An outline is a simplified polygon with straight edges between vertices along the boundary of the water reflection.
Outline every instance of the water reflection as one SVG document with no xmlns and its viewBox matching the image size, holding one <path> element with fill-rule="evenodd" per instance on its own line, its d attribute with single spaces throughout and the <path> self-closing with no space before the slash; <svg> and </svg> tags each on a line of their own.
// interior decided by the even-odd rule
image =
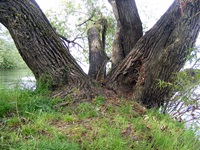
<svg viewBox="0 0 200 150">
<path fill-rule="evenodd" d="M 26 89 L 35 90 L 36 86 L 36 81 L 35 77 L 31 76 L 26 76 L 28 77 L 23 77 L 21 78 L 21 82 L 19 83 L 21 83 L 20 87 L 23 87 L 21 88 Z"/>
<path fill-rule="evenodd" d="M 34 90 L 35 88 L 35 81 L 36 83 L 34 76 L 31 71 L 32 70 L 26 69 L 17 69 L 19 70 L 15 69 L 17 70 L 0 70 L 0 84 L 7 87 L 12 88 L 18 86 L 20 86 L 20 88 L 25 89 L 25 88 L 28 89 Z"/>
</svg>

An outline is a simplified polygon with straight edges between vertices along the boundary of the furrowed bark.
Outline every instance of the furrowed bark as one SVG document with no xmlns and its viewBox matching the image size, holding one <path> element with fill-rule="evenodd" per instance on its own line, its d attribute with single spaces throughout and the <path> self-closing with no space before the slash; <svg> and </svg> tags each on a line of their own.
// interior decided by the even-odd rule
<svg viewBox="0 0 200 150">
<path fill-rule="evenodd" d="M 87 78 L 86 75 L 79 66 L 69 52 L 67 48 L 63 43 L 50 24 L 47 19 L 34 0 L 20 0 L 16 1 L 10 0 L 0 0 L 0 21 L 9 31 L 22 57 L 35 76 L 37 81 L 42 80 L 45 82 L 49 82 L 50 86 L 55 89 L 63 85 L 78 84 L 83 81 L 83 79 Z"/>
<path fill-rule="evenodd" d="M 144 104 L 149 107 L 159 107 L 169 97 L 170 87 L 162 88 L 158 86 L 158 79 L 167 82 L 172 82 L 173 80 L 174 73 L 179 71 L 183 66 L 185 62 L 191 48 L 193 48 L 200 29 L 200 6 L 200 0 L 194 0 L 192 1 L 188 1 L 184 8 L 184 14 L 181 10 L 179 5 L 176 0 L 167 11 L 155 25 L 152 29 L 145 34 L 137 43 L 129 54 L 117 68 L 110 73 L 107 79 L 107 87 L 114 89 L 117 93 L 127 97 L 132 97 L 133 99 L 143 103 Z"/>
<path fill-rule="evenodd" d="M 0 0 L 0 21 L 9 31 L 14 41 L 19 52 L 24 60 L 28 66 L 32 71 L 36 78 L 38 83 L 47 83 L 52 91 L 50 96 L 57 97 L 61 97 L 63 98 L 67 95 L 72 97 L 74 101 L 88 101 L 92 100 L 95 96 L 99 95 L 103 95 L 107 97 L 115 95 L 113 92 L 102 88 L 99 83 L 92 79 L 87 75 L 83 71 L 76 62 L 72 55 L 70 54 L 68 49 L 63 42 L 59 37 L 60 37 L 54 30 L 45 16 L 37 4 L 34 0 L 19 0 L 15 1 L 11 0 Z"/>
<path fill-rule="evenodd" d="M 141 26 L 139 22 L 136 26 L 132 20 L 139 19 L 136 9 L 131 9 L 136 7 L 134 1 L 128 0 L 119 1 L 109 0 L 114 3 L 117 9 L 114 10 L 120 27 L 117 34 L 118 38 L 115 39 L 116 44 L 113 48 L 117 48 L 116 55 L 117 65 L 110 73 L 101 88 L 99 83 L 87 76 L 79 66 L 69 52 L 62 41 L 53 29 L 48 21 L 34 0 L 20 0 L 16 1 L 10 0 L 0 0 L 0 22 L 6 26 L 10 33 L 21 55 L 34 74 L 37 80 L 42 80 L 45 82 L 50 82 L 51 86 L 54 90 L 53 95 L 63 97 L 69 94 L 74 98 L 81 100 L 85 99 L 90 100 L 99 94 L 108 97 L 112 95 L 117 96 L 111 91 L 114 90 L 118 97 L 122 96 L 136 100 L 144 104 L 149 107 L 158 107 L 164 103 L 165 99 L 169 97 L 170 87 L 162 88 L 158 86 L 158 80 L 169 82 L 173 81 L 173 77 L 175 72 L 179 71 L 185 62 L 187 55 L 194 44 L 200 29 L 200 0 L 187 0 L 181 7 L 177 0 L 175 0 L 168 10 L 155 25 L 151 30 L 146 33 L 143 37 L 139 38 L 141 33 Z M 94 55 L 98 54 L 97 59 L 101 58 L 101 52 L 99 51 Z M 100 42 L 99 37 L 94 28 L 94 34 Z M 120 54 L 124 54 L 122 60 Z M 139 34 L 135 31 L 139 29 Z M 137 39 L 135 35 L 140 35 Z M 135 19 L 132 15 L 137 16 Z M 103 86 L 106 84 L 107 89 Z M 132 13 L 131 16 L 128 12 Z M 97 74 L 93 77 L 96 78 Z M 100 43 L 100 47 L 103 49 Z"/>
<path fill-rule="evenodd" d="M 112 56 L 111 58 L 113 67 L 115 66 L 123 60 L 129 53 L 137 42 L 142 36 L 143 34 L 142 27 L 142 23 L 139 16 L 136 5 L 134 0 L 109 0 L 109 1 L 112 6 L 113 10 L 117 23 L 117 27 L 115 37 L 113 44 Z"/>
</svg>

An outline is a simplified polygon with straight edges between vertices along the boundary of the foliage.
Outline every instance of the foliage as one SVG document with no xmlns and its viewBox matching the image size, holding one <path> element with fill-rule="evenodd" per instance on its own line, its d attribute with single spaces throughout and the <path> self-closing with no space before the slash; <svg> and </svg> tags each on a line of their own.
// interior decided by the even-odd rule
<svg viewBox="0 0 200 150">
<path fill-rule="evenodd" d="M 0 149 L 56 149 L 64 150 L 71 149 L 120 149 L 164 149 L 168 150 L 179 149 L 184 150 L 188 149 L 195 150 L 200 147 L 200 143 L 191 130 L 185 130 L 183 124 L 174 121 L 167 116 L 160 114 L 153 110 L 147 110 L 135 102 L 123 99 L 115 100 L 106 100 L 103 96 L 96 97 L 92 103 L 77 103 L 69 98 L 64 99 L 54 98 L 48 98 L 44 92 L 40 94 L 28 91 L 24 91 L 16 89 L 10 90 L 3 88 L 0 91 L 0 136 Z M 60 105 L 64 103 L 67 105 Z M 65 103 L 69 101 L 71 103 Z"/>
<path fill-rule="evenodd" d="M 200 70 L 198 69 L 193 69 L 189 68 L 191 69 L 186 69 L 178 73 L 176 82 L 177 83 L 173 84 L 174 88 L 173 97 L 166 103 L 165 110 L 168 113 L 173 117 L 179 121 L 188 122 L 195 122 L 199 124 L 200 112 L 199 114 L 200 107 L 199 103 L 200 101 L 199 97 L 200 97 L 199 91 L 200 77 Z"/>
<path fill-rule="evenodd" d="M 188 56 L 186 65 L 187 67 L 186 69 L 182 69 L 180 72 L 175 74 L 175 82 L 173 83 L 167 82 L 160 80 L 158 80 L 158 85 L 160 88 L 164 88 L 169 87 L 172 91 L 172 97 L 170 100 L 166 101 L 165 106 L 164 106 L 162 111 L 165 113 L 169 113 L 172 117 L 179 121 L 188 122 L 195 125 L 198 124 L 199 126 L 200 122 L 199 123 L 200 115 L 200 98 L 199 100 L 200 95 L 199 90 L 200 78 L 199 61 L 198 54 L 200 49 L 198 47 L 190 50 L 190 54 Z M 188 66 L 192 66 L 190 67 L 188 69 Z"/>
<path fill-rule="evenodd" d="M 27 66 L 25 64 L 18 52 L 13 42 L 9 40 L 2 38 L 0 38 L 0 69 L 8 69 L 23 68 Z"/>
</svg>

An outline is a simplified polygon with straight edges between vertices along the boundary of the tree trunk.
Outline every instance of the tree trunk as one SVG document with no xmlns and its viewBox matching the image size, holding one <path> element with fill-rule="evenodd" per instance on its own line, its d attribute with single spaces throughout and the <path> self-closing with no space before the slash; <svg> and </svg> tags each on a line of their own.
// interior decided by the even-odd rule
<svg viewBox="0 0 200 150">
<path fill-rule="evenodd" d="M 113 9 L 114 14 L 117 21 L 117 27 L 115 37 L 113 44 L 112 56 L 111 61 L 112 59 L 112 67 L 114 67 L 122 61 L 129 53 L 135 45 L 140 38 L 141 38 L 143 34 L 142 27 L 142 23 L 139 16 L 136 5 L 134 0 L 109 0 L 110 3 Z"/>
<path fill-rule="evenodd" d="M 88 29 L 88 33 L 89 51 L 89 62 L 90 64 L 89 71 L 88 75 L 92 78 L 96 80 L 101 83 L 104 81 L 106 73 L 106 65 L 108 60 L 106 54 L 104 50 L 105 50 L 105 46 L 103 42 L 100 37 L 101 25 L 99 24 L 97 24 Z M 106 38 L 105 37 L 104 38 L 102 34 L 102 39 Z"/>
<path fill-rule="evenodd" d="M 69 84 L 78 82 L 86 78 L 86 75 L 78 65 L 65 46 L 48 21 L 43 13 L 36 4 L 35 0 L 20 0 L 16 1 L 10 0 L 0 1 L 0 21 L 9 31 L 22 57 L 32 71 L 35 76 L 37 80 L 43 80 L 44 82 L 48 81 L 50 85 L 53 89 Z"/>
<path fill-rule="evenodd" d="M 45 16 L 35 1 L 36 0 L 20 0 L 16 1 L 10 0 L 0 1 L 0 21 L 9 31 L 12 37 L 19 52 L 24 60 L 35 76 L 39 85 L 44 83 L 49 85 L 50 90 L 52 90 L 52 96 L 64 97 L 69 94 L 75 100 L 90 100 L 96 96 L 101 94 L 106 96 L 113 95 L 113 92 L 105 89 L 101 88 L 99 83 L 94 80 L 84 73 L 71 54 L 70 54 L 68 49 L 62 41 L 59 36 L 54 30 Z"/>
<path fill-rule="evenodd" d="M 179 4 L 175 1 L 167 11 L 154 26 L 151 30 L 150 30 L 140 39 L 132 50 L 129 54 L 117 68 L 111 72 L 107 78 L 107 86 L 115 90 L 120 95 L 127 97 L 132 97 L 133 99 L 143 103 L 144 104 L 149 107 L 158 107 L 163 104 L 164 100 L 168 98 L 170 90 L 168 87 L 162 88 L 158 86 L 158 79 L 167 82 L 171 82 L 173 79 L 174 73 L 179 71 L 183 66 L 189 53 L 190 49 L 194 47 L 195 42 L 199 32 L 200 26 L 199 24 L 200 20 L 200 13 L 199 15 L 200 7 L 200 0 L 194 0 L 187 2 L 184 8 L 184 14 L 182 14 Z"/>
<path fill-rule="evenodd" d="M 174 2 L 168 10 L 155 25 L 155 26 L 142 37 L 141 24 L 134 0 L 109 0 L 113 6 L 118 24 L 117 32 L 114 44 L 112 60 L 115 67 L 106 78 L 105 83 L 102 87 L 94 80 L 84 73 L 69 52 L 67 48 L 52 27 L 34 0 L 20 0 L 16 1 L 10 0 L 0 0 L 0 21 L 9 31 L 22 57 L 34 74 L 38 81 L 48 82 L 50 86 L 54 91 L 53 95 L 60 96 L 66 96 L 66 94 L 70 94 L 79 99 L 92 99 L 95 95 L 100 94 L 107 96 L 113 95 L 112 89 L 120 97 L 122 96 L 136 100 L 144 104 L 149 107 L 159 107 L 169 95 L 170 88 L 162 88 L 158 86 L 158 79 L 170 83 L 173 79 L 174 73 L 180 70 L 183 65 L 190 50 L 194 45 L 196 39 L 200 28 L 200 0 L 187 0 L 184 4 L 179 5 L 178 1 L 176 0 Z"/>
<path fill-rule="evenodd" d="M 9 31 L 22 57 L 35 76 L 37 80 L 37 84 L 48 84 L 49 88 L 54 91 L 52 96 L 57 96 L 64 97 L 68 94 L 76 100 L 77 99 L 87 100 L 93 98 L 97 92 L 91 85 L 95 82 L 88 77 L 79 66 L 69 52 L 69 51 L 65 45 L 56 33 L 43 13 L 38 6 L 34 0 L 20 0 L 16 1 L 10 0 L 5 1 L 0 1 L 0 21 Z M 101 89 L 97 91 L 101 94 Z M 94 84 L 97 85 L 97 83 Z"/>
</svg>

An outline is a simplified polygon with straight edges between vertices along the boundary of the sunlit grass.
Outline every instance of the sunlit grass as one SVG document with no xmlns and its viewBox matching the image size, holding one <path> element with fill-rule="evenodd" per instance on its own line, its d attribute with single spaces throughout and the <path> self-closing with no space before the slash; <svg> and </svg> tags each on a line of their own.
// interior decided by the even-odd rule
<svg viewBox="0 0 200 150">
<path fill-rule="evenodd" d="M 186 130 L 183 124 L 174 121 L 168 116 L 162 115 L 153 110 L 146 110 L 137 103 L 123 99 L 117 100 L 107 100 L 101 96 L 96 97 L 91 103 L 87 102 L 83 103 L 73 103 L 73 99 L 67 98 L 64 100 L 56 98 L 48 98 L 46 92 L 36 92 L 17 90 L 18 89 L 10 90 L 4 88 L 0 90 L 0 149 L 34 150 L 37 149 L 68 150 L 86 149 L 103 150 L 127 150 L 131 149 L 146 150 L 150 149 L 167 150 L 172 150 L 176 149 L 185 150 L 196 150 L 200 147 L 200 143 L 191 130 Z M 68 105 L 59 105 L 59 104 L 69 100 Z"/>
</svg>

